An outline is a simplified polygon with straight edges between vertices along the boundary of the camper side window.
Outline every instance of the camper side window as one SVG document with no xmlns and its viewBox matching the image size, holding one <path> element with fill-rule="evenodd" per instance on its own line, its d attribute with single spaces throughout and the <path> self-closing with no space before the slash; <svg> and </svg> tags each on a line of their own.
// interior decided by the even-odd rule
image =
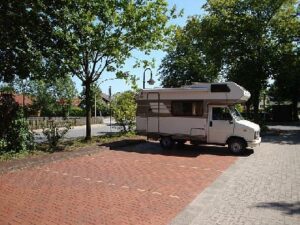
<svg viewBox="0 0 300 225">
<path fill-rule="evenodd" d="M 202 116 L 203 112 L 203 102 L 201 101 L 172 101 L 172 115 L 175 116 Z"/>
<path fill-rule="evenodd" d="M 232 118 L 227 108 L 219 107 L 214 107 L 212 111 L 212 119 L 215 120 L 231 120 Z"/>
</svg>

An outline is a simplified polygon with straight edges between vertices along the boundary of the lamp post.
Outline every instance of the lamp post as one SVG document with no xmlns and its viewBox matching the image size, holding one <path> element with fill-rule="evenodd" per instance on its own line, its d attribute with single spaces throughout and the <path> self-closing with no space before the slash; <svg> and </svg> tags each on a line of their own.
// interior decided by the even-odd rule
<svg viewBox="0 0 300 225">
<path fill-rule="evenodd" d="M 146 68 L 144 71 L 143 76 L 143 89 L 145 89 L 145 75 L 147 70 L 151 71 L 150 72 L 150 79 L 146 82 L 150 85 L 152 85 L 156 82 L 152 79 L 153 73 L 152 75 L 152 70 L 150 68 Z"/>
<path fill-rule="evenodd" d="M 110 109 L 110 134 L 111 132 L 111 122 L 112 116 L 111 113 L 112 115 L 111 104 L 111 94 L 112 96 L 111 91 L 111 86 L 109 86 L 109 99 L 110 103 L 109 101 Z"/>
<path fill-rule="evenodd" d="M 96 111 L 97 101 L 96 97 L 96 93 L 95 91 L 94 98 L 95 98 L 94 105 L 95 110 L 94 111 L 95 123 L 96 123 L 97 109 Z M 99 90 L 100 88 L 100 84 L 104 83 L 104 82 L 117 79 L 118 78 L 109 78 L 107 79 L 106 79 L 100 82 L 101 83 L 96 83 L 96 86 Z M 128 72 L 125 72 L 125 75 L 128 76 Z M 99 113 L 101 118 L 102 114 L 101 111 Z"/>
</svg>

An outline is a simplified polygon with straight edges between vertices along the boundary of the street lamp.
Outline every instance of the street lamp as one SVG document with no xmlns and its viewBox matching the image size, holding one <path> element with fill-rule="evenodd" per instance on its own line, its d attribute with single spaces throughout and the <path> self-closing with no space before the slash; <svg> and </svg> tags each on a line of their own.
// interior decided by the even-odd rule
<svg viewBox="0 0 300 225">
<path fill-rule="evenodd" d="M 150 79 L 146 82 L 150 85 L 152 85 L 156 82 L 152 79 L 152 74 L 153 76 L 152 71 L 150 68 L 146 68 L 144 71 L 143 76 L 143 89 L 145 89 L 145 74 L 148 69 L 150 72 Z"/>
</svg>

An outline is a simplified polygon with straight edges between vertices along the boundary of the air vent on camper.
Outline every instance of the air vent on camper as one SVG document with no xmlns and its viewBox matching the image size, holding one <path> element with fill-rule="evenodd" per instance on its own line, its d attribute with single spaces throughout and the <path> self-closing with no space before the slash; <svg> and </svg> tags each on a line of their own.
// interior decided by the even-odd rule
<svg viewBox="0 0 300 225">
<path fill-rule="evenodd" d="M 230 92 L 230 88 L 226 85 L 228 84 L 211 84 L 211 92 Z"/>
</svg>

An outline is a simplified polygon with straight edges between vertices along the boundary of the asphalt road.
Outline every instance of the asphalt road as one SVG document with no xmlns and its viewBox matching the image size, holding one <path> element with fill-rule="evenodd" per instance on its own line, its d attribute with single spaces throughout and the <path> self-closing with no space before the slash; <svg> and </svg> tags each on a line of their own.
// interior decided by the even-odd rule
<svg viewBox="0 0 300 225">
<path fill-rule="evenodd" d="M 110 123 L 109 118 L 104 118 L 104 120 L 103 124 L 93 124 L 92 127 L 92 136 L 96 136 L 105 135 L 105 134 L 119 132 L 121 129 L 121 127 L 115 124 L 115 122 L 112 118 L 112 125 L 110 128 Z M 68 140 L 77 138 L 81 137 L 85 137 L 86 131 L 86 126 L 84 125 L 82 126 L 80 126 L 72 127 L 65 136 L 64 139 L 64 140 Z M 35 141 L 40 143 L 46 141 L 46 137 L 42 134 L 42 130 L 40 129 L 34 131 L 35 135 Z"/>
</svg>

